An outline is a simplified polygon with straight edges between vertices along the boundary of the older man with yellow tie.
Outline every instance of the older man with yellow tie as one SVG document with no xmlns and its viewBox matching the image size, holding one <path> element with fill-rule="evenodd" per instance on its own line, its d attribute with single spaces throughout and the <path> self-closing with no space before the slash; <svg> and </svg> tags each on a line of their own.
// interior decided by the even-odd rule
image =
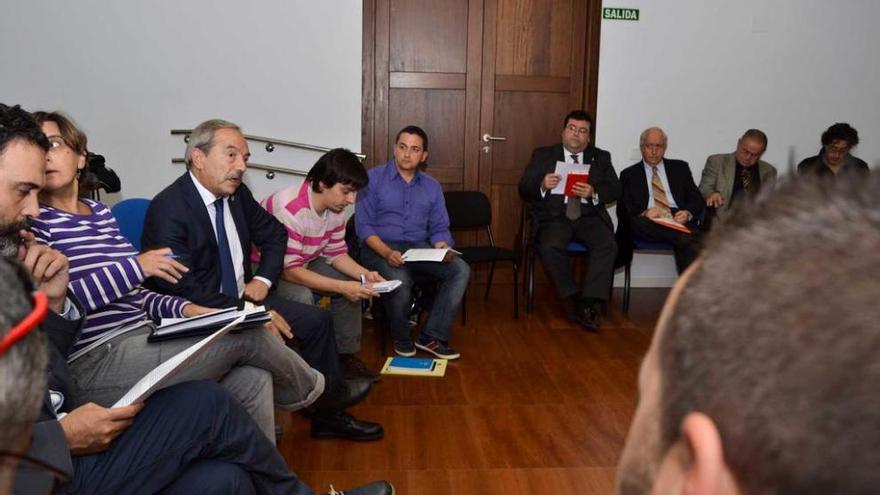
<svg viewBox="0 0 880 495">
<path fill-rule="evenodd" d="M 703 198 L 695 183 L 687 162 L 664 158 L 668 140 L 665 132 L 658 127 L 650 127 L 640 135 L 640 147 L 643 160 L 625 169 L 620 176 L 622 188 L 622 199 L 634 238 L 652 242 L 667 242 L 673 245 L 677 270 L 680 274 L 696 257 L 698 253 L 696 230 L 705 207 Z"/>
</svg>

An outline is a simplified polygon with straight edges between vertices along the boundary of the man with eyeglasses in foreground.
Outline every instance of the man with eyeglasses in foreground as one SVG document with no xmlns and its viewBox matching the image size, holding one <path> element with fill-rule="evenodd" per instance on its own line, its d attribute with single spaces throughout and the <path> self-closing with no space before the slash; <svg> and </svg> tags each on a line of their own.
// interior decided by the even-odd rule
<svg viewBox="0 0 880 495">
<path fill-rule="evenodd" d="M 593 118 L 583 110 L 574 110 L 565 117 L 560 144 L 535 149 L 519 184 L 520 195 L 528 204 L 528 210 L 536 238 L 536 249 L 561 299 L 570 299 L 573 309 L 572 319 L 589 330 L 598 331 L 608 301 L 617 249 L 612 221 L 605 206 L 617 200 L 621 193 L 621 187 L 611 161 L 610 153 L 591 144 Z M 575 284 L 567 247 L 574 240 L 586 246 L 589 253 L 589 270 L 580 288 Z M 574 164 L 576 169 L 585 174 L 583 181 L 574 180 L 570 195 L 552 192 L 566 177 L 556 173 L 558 162 Z"/>
<path fill-rule="evenodd" d="M 36 417 L 32 391 L 39 392 L 44 401 L 29 439 L 16 438 L 1 445 L 12 450 L 0 453 L 0 494 L 13 483 L 6 475 L 12 465 L 17 465 L 15 492 L 30 495 L 44 493 L 242 493 L 315 494 L 288 469 L 286 463 L 241 405 L 217 384 L 202 381 L 182 383 L 157 392 L 146 403 L 117 408 L 105 408 L 92 403 L 79 406 L 66 357 L 82 326 L 84 313 L 75 298 L 67 295 L 68 261 L 61 253 L 36 243 L 28 231 L 28 219 L 38 213 L 37 193 L 43 185 L 49 142 L 31 116 L 21 108 L 0 105 L 0 301 L 0 351 L 3 372 L 0 381 L 0 390 L 0 400 L 11 396 L 17 405 L 0 409 L 0 435 L 23 431 L 20 417 Z M 22 380 L 34 373 L 22 372 L 18 381 L 7 382 L 18 373 L 6 373 L 7 356 L 17 356 L 48 339 L 49 347 L 48 388 L 45 382 L 45 358 L 40 363 L 39 350 L 33 350 L 34 366 L 42 376 L 23 385 Z M 377 495 L 394 494 L 391 485 L 382 481 L 351 490 L 346 494 Z M 44 338 L 23 337 L 45 314 Z M 40 291 L 33 296 L 33 310 L 27 307 L 28 294 L 33 292 L 32 280 Z M 25 345 L 12 354 L 7 354 L 15 345 Z M 16 256 L 23 267 L 15 267 Z M 11 335 L 22 335 L 18 342 Z"/>
</svg>

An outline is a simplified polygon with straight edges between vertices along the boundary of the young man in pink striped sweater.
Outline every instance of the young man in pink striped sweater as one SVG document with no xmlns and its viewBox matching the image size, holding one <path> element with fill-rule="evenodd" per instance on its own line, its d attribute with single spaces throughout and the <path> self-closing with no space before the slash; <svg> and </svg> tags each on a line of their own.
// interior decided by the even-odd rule
<svg viewBox="0 0 880 495">
<path fill-rule="evenodd" d="M 330 309 L 334 322 L 337 346 L 347 378 L 369 378 L 377 381 L 380 375 L 366 367 L 355 355 L 360 350 L 361 334 L 361 301 L 378 295 L 369 285 L 385 280 L 376 272 L 366 269 L 349 256 L 345 240 L 347 216 L 344 209 L 354 203 L 356 192 L 367 185 L 368 177 L 364 167 L 353 153 L 345 149 L 334 149 L 322 156 L 309 172 L 302 186 L 292 186 L 272 194 L 262 202 L 263 207 L 287 227 L 288 238 L 281 283 L 277 290 L 287 298 L 310 304 L 314 302 L 316 296 L 330 296 Z"/>
</svg>

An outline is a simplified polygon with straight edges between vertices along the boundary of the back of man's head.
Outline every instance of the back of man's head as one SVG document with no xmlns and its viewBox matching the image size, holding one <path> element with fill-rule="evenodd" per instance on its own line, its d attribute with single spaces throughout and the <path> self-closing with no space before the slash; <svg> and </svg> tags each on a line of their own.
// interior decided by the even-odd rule
<svg viewBox="0 0 880 495">
<path fill-rule="evenodd" d="M 0 355 L 0 450 L 23 452 L 27 447 L 30 429 L 37 416 L 46 391 L 46 371 L 47 359 L 45 337 L 38 328 L 14 343 Z M 0 298 L 3 302 L 0 306 L 0 341 L 6 338 L 12 329 L 28 316 L 32 309 L 31 293 L 32 289 L 29 276 L 18 263 L 9 258 L 0 256 Z M 4 465 L 4 460 L 0 457 L 0 471 L 11 466 Z M 0 472 L 0 479 L 7 474 Z"/>
<path fill-rule="evenodd" d="M 664 451 L 681 435 L 682 419 L 691 411 L 703 412 L 716 423 L 722 439 L 724 459 L 745 494 L 784 493 L 875 493 L 880 485 L 880 330 L 880 184 L 876 178 L 866 184 L 842 179 L 831 186 L 810 181 L 789 182 L 771 196 L 765 195 L 743 215 L 735 217 L 709 239 L 702 261 L 684 287 L 658 346 L 661 387 L 661 444 Z"/>
</svg>

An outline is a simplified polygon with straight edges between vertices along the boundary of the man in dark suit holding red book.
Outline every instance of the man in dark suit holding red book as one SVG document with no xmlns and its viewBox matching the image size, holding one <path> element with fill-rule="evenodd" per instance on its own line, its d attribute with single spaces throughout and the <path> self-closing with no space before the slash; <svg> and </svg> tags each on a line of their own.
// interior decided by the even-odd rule
<svg viewBox="0 0 880 495">
<path fill-rule="evenodd" d="M 623 203 L 626 213 L 618 218 L 628 218 L 634 237 L 650 242 L 667 242 L 673 245 L 677 270 L 680 274 L 698 255 L 697 239 L 694 234 L 705 207 L 702 195 L 694 182 L 692 174 L 687 162 L 664 158 L 667 145 L 667 135 L 658 127 L 650 127 L 640 135 L 640 147 L 643 160 L 622 171 L 620 176 L 623 192 Z"/>
<path fill-rule="evenodd" d="M 573 320 L 590 330 L 595 331 L 600 327 L 601 316 L 609 294 L 617 249 L 612 222 L 604 206 L 619 199 L 621 188 L 608 152 L 595 147 L 591 144 L 592 116 L 581 110 L 574 110 L 565 117 L 560 144 L 535 149 L 519 184 L 520 195 L 528 204 L 528 212 L 536 237 L 536 246 L 547 273 L 553 282 L 560 298 L 571 300 L 574 308 Z M 574 282 L 567 247 L 572 240 L 587 246 L 589 257 L 589 269 L 580 290 Z M 556 173 L 557 162 L 583 166 L 587 181 L 572 180 L 571 195 L 552 193 L 553 188 L 567 178 Z"/>
</svg>

